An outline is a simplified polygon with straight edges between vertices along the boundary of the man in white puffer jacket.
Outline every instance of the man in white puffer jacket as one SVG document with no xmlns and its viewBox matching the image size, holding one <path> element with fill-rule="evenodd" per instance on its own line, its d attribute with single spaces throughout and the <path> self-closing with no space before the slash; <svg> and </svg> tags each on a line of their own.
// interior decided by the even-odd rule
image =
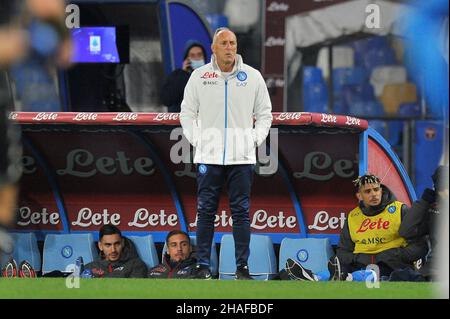
<svg viewBox="0 0 450 319">
<path fill-rule="evenodd" d="M 183 101 L 181 105 L 180 121 L 186 138 L 195 148 L 194 162 L 197 166 L 198 201 L 197 208 L 197 277 L 204 279 L 212 278 L 209 269 L 210 254 L 214 231 L 214 221 L 223 184 L 226 182 L 233 222 L 233 234 L 235 243 L 236 279 L 251 279 L 247 264 L 249 253 L 250 231 L 249 206 L 254 167 L 256 163 L 256 147 L 266 139 L 272 122 L 271 103 L 265 82 L 259 71 L 243 63 L 241 56 L 237 54 L 237 42 L 235 34 L 227 28 L 218 28 L 215 33 L 211 47 L 213 54 L 211 62 L 193 71 L 185 88 Z"/>
</svg>

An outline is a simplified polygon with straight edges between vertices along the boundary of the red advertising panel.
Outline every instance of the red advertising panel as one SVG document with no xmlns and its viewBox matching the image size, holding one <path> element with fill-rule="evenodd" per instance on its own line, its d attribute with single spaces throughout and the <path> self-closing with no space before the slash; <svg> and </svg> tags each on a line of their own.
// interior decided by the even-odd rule
<svg viewBox="0 0 450 319">
<path fill-rule="evenodd" d="M 347 214 L 357 203 L 352 182 L 358 174 L 358 135 L 333 132 L 323 132 L 313 131 L 309 133 L 281 135 L 280 140 L 279 156 L 285 159 L 288 166 L 288 170 L 291 174 L 291 181 L 301 204 L 307 234 L 339 234 Z"/>
</svg>

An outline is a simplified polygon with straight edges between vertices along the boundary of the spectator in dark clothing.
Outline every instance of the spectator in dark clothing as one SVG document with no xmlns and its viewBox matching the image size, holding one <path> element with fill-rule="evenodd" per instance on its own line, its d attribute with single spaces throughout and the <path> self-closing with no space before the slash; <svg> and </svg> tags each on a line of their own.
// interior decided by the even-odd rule
<svg viewBox="0 0 450 319">
<path fill-rule="evenodd" d="M 194 42 L 189 42 L 184 55 L 182 67 L 181 69 L 177 69 L 170 74 L 163 84 L 161 92 L 161 99 L 164 105 L 168 106 L 168 112 L 180 112 L 181 103 L 183 99 L 184 89 L 193 70 L 205 64 L 206 59 L 207 57 L 205 48 L 200 43 Z"/>
<path fill-rule="evenodd" d="M 147 268 L 144 262 L 139 257 L 133 243 L 128 239 L 122 236 L 120 230 L 116 227 L 112 225 L 104 225 L 100 230 L 98 246 L 100 250 L 100 259 L 92 262 L 86 265 L 83 272 L 82 277 L 105 278 L 143 278 L 147 276 Z"/>
<path fill-rule="evenodd" d="M 193 256 L 189 235 L 181 230 L 173 230 L 167 236 L 166 241 L 167 251 L 163 258 L 162 263 L 150 269 L 148 277 L 151 278 L 193 278 L 194 272 L 195 272 L 196 260 Z"/>
<path fill-rule="evenodd" d="M 423 278 L 417 278 L 414 273 L 414 262 L 422 258 L 427 254 L 428 248 L 425 238 L 419 234 L 405 238 L 401 234 L 402 225 L 407 222 L 406 216 L 414 211 L 418 206 L 417 202 L 410 208 L 398 201 L 388 187 L 382 184 L 376 175 L 363 175 L 354 181 L 357 190 L 356 195 L 359 200 L 359 205 L 349 213 L 341 233 L 336 255 L 329 260 L 328 271 L 314 274 L 290 258 L 286 264 L 287 279 L 294 279 L 315 281 L 332 280 L 365 281 L 372 276 L 371 280 L 393 280 L 389 277 L 394 273 L 403 272 L 412 280 L 423 281 Z M 375 270 L 378 266 L 379 273 Z"/>
<path fill-rule="evenodd" d="M 440 217 L 440 212 L 443 207 L 448 207 L 449 195 L 449 186 L 448 182 L 449 176 L 449 170 L 448 166 L 439 166 L 435 171 L 432 177 L 434 185 L 434 189 L 426 188 L 423 194 L 421 200 L 415 202 L 410 211 L 405 217 L 399 231 L 400 235 L 407 239 L 422 236 L 426 236 L 429 244 L 430 250 L 426 257 L 422 259 L 418 265 L 419 271 L 427 280 L 434 280 L 437 274 L 437 269 L 432 257 L 435 253 L 437 241 L 437 229 Z"/>
</svg>

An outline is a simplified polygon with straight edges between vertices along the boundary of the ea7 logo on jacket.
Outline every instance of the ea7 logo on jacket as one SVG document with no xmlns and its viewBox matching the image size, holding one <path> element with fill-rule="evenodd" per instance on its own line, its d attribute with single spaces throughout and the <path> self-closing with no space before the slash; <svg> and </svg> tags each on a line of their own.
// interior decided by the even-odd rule
<svg viewBox="0 0 450 319">
<path fill-rule="evenodd" d="M 358 230 L 357 229 L 357 233 L 363 233 L 370 229 L 370 230 L 377 229 L 388 229 L 390 224 L 390 222 L 388 221 L 383 221 L 382 218 L 380 218 L 376 221 L 371 222 L 371 220 L 370 218 L 366 218 L 361 224 Z"/>
<path fill-rule="evenodd" d="M 206 72 L 200 77 L 203 79 L 208 79 L 217 78 L 219 77 L 217 73 L 213 72 Z"/>
</svg>

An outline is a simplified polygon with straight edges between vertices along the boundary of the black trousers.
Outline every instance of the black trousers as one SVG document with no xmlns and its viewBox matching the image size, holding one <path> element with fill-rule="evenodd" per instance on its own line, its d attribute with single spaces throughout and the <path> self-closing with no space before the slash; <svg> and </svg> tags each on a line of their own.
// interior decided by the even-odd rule
<svg viewBox="0 0 450 319">
<path fill-rule="evenodd" d="M 211 245 L 214 233 L 214 221 L 218 206 L 221 192 L 223 185 L 226 184 L 233 223 L 233 234 L 235 245 L 235 249 L 236 265 L 246 265 L 249 257 L 250 229 L 250 223 L 249 212 L 251 187 L 253 180 L 254 168 L 254 164 L 236 165 L 213 165 L 199 164 L 197 167 L 197 181 L 198 187 L 197 194 L 198 198 L 197 209 L 197 259 L 199 264 L 206 265 L 210 264 Z"/>
</svg>

